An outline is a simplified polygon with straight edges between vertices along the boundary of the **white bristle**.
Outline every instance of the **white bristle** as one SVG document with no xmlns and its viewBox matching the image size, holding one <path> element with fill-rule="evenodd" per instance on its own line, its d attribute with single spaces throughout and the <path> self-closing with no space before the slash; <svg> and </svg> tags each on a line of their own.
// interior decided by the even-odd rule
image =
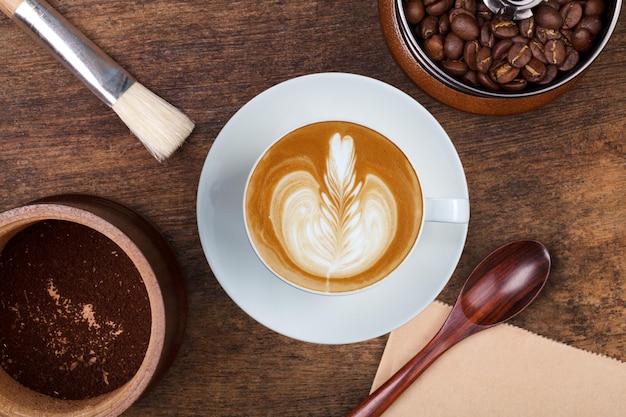
<svg viewBox="0 0 626 417">
<path fill-rule="evenodd" d="M 183 113 L 138 82 L 134 82 L 128 90 L 121 95 L 111 107 L 120 118 L 140 140 L 149 151 L 158 161 L 162 161 L 170 156 L 185 140 L 194 128 L 194 123 Z"/>
</svg>

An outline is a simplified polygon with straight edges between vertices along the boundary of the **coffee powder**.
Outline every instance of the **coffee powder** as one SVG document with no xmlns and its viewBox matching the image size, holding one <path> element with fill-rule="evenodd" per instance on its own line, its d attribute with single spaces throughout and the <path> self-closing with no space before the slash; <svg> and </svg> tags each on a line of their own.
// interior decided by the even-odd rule
<svg viewBox="0 0 626 417">
<path fill-rule="evenodd" d="M 112 391 L 130 380 L 141 365 L 150 337 L 151 317 L 149 301 L 141 276 L 126 254 L 112 241 L 97 231 L 82 225 L 66 221 L 46 220 L 37 223 L 21 231 L 9 241 L 0 255 L 0 366 L 13 378 L 28 388 L 53 397 L 73 400 L 90 398 Z"/>
</svg>

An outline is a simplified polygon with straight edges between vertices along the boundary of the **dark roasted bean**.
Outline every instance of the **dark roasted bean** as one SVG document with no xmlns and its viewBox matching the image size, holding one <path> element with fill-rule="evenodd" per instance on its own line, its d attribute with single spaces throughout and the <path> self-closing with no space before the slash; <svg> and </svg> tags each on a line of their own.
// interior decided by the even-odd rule
<svg viewBox="0 0 626 417">
<path fill-rule="evenodd" d="M 506 91 L 513 92 L 519 92 L 523 91 L 526 87 L 528 83 L 525 79 L 519 78 L 517 78 L 506 84 L 501 85 L 501 88 Z"/>
<path fill-rule="evenodd" d="M 440 15 L 438 19 L 437 28 L 438 33 L 444 36 L 451 32 L 451 27 L 448 13 L 443 13 L 445 14 Z"/>
<path fill-rule="evenodd" d="M 588 30 L 591 34 L 595 36 L 601 31 L 602 27 L 602 21 L 598 15 L 593 15 L 589 16 L 585 16 L 581 19 L 575 29 L 582 28 Z"/>
<path fill-rule="evenodd" d="M 435 34 L 430 37 L 424 41 L 424 50 L 427 56 L 434 61 L 438 62 L 443 60 L 445 58 L 444 51 L 444 43 L 443 39 L 441 35 Z"/>
<path fill-rule="evenodd" d="M 584 7 L 584 14 L 587 16 L 596 15 L 600 15 L 604 12 L 605 8 L 605 4 L 604 0 L 587 0 Z"/>
<path fill-rule="evenodd" d="M 549 40 L 544 47 L 546 59 L 549 64 L 560 66 L 564 62 L 565 58 L 565 47 L 564 43 L 560 40 Z"/>
<path fill-rule="evenodd" d="M 438 21 L 438 18 L 434 16 L 427 16 L 419 23 L 418 33 L 419 37 L 424 40 L 427 39 L 436 33 Z"/>
<path fill-rule="evenodd" d="M 522 20 L 518 22 L 519 30 L 520 35 L 524 36 L 526 38 L 531 39 L 534 37 L 535 33 L 535 22 L 534 17 L 530 17 Z"/>
<path fill-rule="evenodd" d="M 517 24 L 508 16 L 504 15 L 500 15 L 493 18 L 490 23 L 492 32 L 496 38 L 511 38 L 517 35 L 519 31 Z"/>
<path fill-rule="evenodd" d="M 518 68 L 522 68 L 530 61 L 533 56 L 529 46 L 518 42 L 513 44 L 509 49 L 507 55 L 507 60 L 511 66 Z"/>
<path fill-rule="evenodd" d="M 569 71 L 573 69 L 577 65 L 579 61 L 579 54 L 574 47 L 567 47 L 564 62 L 557 68 L 561 71 Z"/>
<path fill-rule="evenodd" d="M 583 13 L 583 8 L 581 4 L 576 1 L 572 1 L 574 2 L 567 3 L 561 7 L 560 11 L 563 21 L 562 29 L 569 29 L 573 28 L 578 24 L 582 17 Z"/>
<path fill-rule="evenodd" d="M 408 22 L 414 25 L 420 22 L 424 18 L 425 14 L 425 9 L 422 0 L 409 0 L 405 5 L 405 14 Z"/>
<path fill-rule="evenodd" d="M 480 84 L 478 80 L 477 72 L 473 70 L 469 70 L 460 78 L 467 83 L 472 85 L 477 86 Z"/>
<path fill-rule="evenodd" d="M 448 60 L 456 60 L 460 59 L 463 55 L 463 51 L 465 43 L 462 39 L 457 36 L 454 32 L 449 32 L 446 36 L 444 40 L 444 54 Z"/>
<path fill-rule="evenodd" d="M 491 78 L 499 84 L 507 84 L 511 82 L 519 75 L 520 69 L 512 66 L 507 62 L 502 62 L 504 63 L 497 64 L 490 69 Z"/>
<path fill-rule="evenodd" d="M 453 4 L 455 0 L 434 0 L 436 1 L 425 8 L 426 12 L 430 15 L 439 16 L 448 11 Z"/>
<path fill-rule="evenodd" d="M 547 60 L 545 56 L 545 52 L 544 43 L 541 42 L 537 39 L 533 39 L 529 44 L 533 57 L 541 61 L 545 64 L 547 64 Z"/>
<path fill-rule="evenodd" d="M 498 83 L 497 83 L 493 80 L 492 79 L 489 74 L 485 73 L 478 72 L 477 74 L 477 78 L 480 85 L 490 90 L 496 91 L 500 89 L 500 87 Z"/>
<path fill-rule="evenodd" d="M 581 28 L 574 30 L 572 38 L 572 45 L 577 51 L 582 52 L 586 52 L 590 50 L 593 46 L 593 36 L 588 30 Z"/>
<path fill-rule="evenodd" d="M 463 57 L 464 55 L 464 60 L 468 67 L 473 70 L 477 70 L 477 61 L 476 59 L 477 53 L 480 48 L 479 42 L 476 40 L 465 43 L 464 52 Z"/>
<path fill-rule="evenodd" d="M 536 83 L 540 81 L 545 77 L 546 73 L 546 65 L 542 62 L 535 58 L 532 58 L 530 62 L 525 66 L 521 70 L 522 75 L 527 81 Z"/>
<path fill-rule="evenodd" d="M 451 21 L 451 27 L 452 31 L 458 35 L 462 39 L 466 41 L 471 41 L 479 38 L 479 28 L 475 18 L 472 16 L 465 14 L 457 14 Z"/>
<path fill-rule="evenodd" d="M 558 9 L 556 9 L 550 5 L 545 3 L 542 3 L 536 7 L 533 11 L 534 18 L 537 25 L 545 28 L 559 30 L 563 24 L 563 19 Z"/>
<path fill-rule="evenodd" d="M 445 71 L 451 75 L 459 77 L 463 76 L 468 70 L 468 68 L 464 61 L 458 60 L 445 60 L 441 62 L 441 66 Z"/>
<path fill-rule="evenodd" d="M 558 71 L 557 67 L 553 65 L 550 65 L 546 67 L 545 76 L 537 83 L 540 85 L 545 85 L 550 83 L 553 82 L 556 77 L 558 73 Z"/>
<path fill-rule="evenodd" d="M 486 47 L 481 47 L 478 51 L 476 55 L 476 67 L 479 72 L 487 73 L 491 66 L 493 61 L 491 49 Z"/>
<path fill-rule="evenodd" d="M 491 31 L 490 25 L 483 25 L 480 29 L 479 41 L 481 45 L 481 46 L 491 48 L 494 46 L 494 37 Z"/>
<path fill-rule="evenodd" d="M 492 50 L 492 55 L 495 62 L 503 60 L 507 56 L 509 48 L 513 45 L 513 41 L 509 39 L 504 39 L 497 41 Z"/>
</svg>

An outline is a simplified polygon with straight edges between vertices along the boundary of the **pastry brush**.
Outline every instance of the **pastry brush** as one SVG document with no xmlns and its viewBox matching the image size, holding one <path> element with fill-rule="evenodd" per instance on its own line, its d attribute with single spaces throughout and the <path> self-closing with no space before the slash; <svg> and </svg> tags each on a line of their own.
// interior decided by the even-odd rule
<svg viewBox="0 0 626 417">
<path fill-rule="evenodd" d="M 47 46 L 59 60 L 90 88 L 92 92 L 111 108 L 139 139 L 157 160 L 162 161 L 171 155 L 185 140 L 193 130 L 194 124 L 186 115 L 138 82 L 125 70 L 43 0 L 0 0 L 0 9 L 24 30 Z"/>
</svg>

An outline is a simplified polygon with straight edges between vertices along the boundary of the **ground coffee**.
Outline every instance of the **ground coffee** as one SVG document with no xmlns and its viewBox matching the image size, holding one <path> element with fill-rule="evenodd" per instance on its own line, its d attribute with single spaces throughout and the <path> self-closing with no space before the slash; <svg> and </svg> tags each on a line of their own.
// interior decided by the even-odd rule
<svg viewBox="0 0 626 417">
<path fill-rule="evenodd" d="M 5 247 L 0 256 L 0 366 L 11 376 L 25 386 L 43 394 L 64 399 L 85 399 L 112 391 L 130 380 L 141 365 L 150 337 L 151 318 L 148 296 L 140 275 L 131 261 L 115 243 L 97 231 L 75 223 L 55 220 L 38 222 L 17 234 Z"/>
</svg>

